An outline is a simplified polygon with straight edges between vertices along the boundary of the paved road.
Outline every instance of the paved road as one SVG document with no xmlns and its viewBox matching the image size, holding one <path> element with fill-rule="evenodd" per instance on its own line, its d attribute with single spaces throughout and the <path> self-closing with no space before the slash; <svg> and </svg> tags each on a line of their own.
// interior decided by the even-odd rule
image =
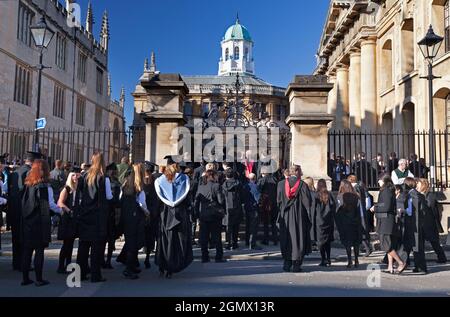
<svg viewBox="0 0 450 317">
<path fill-rule="evenodd" d="M 46 253 L 45 278 L 51 281 L 51 285 L 37 289 L 34 285 L 24 287 L 20 286 L 21 274 L 10 270 L 10 257 L 7 251 L 0 259 L 0 297 L 21 296 L 81 297 L 90 296 L 106 297 L 110 296 L 133 297 L 137 296 L 178 297 L 225 297 L 336 296 L 450 296 L 450 265 L 438 265 L 433 262 L 434 254 L 428 255 L 431 275 L 414 275 L 410 270 L 403 276 L 393 276 L 380 273 L 380 287 L 371 288 L 367 286 L 368 275 L 372 272 L 367 271 L 367 265 L 379 262 L 382 257 L 382 253 L 376 253 L 369 258 L 363 258 L 361 268 L 347 271 L 342 249 L 333 249 L 333 266 L 329 268 L 318 268 L 319 258 L 316 252 L 305 261 L 303 274 L 282 273 L 280 255 L 276 248 L 271 247 L 264 251 L 254 252 L 245 250 L 235 253 L 227 252 L 226 256 L 231 259 L 228 263 L 220 264 L 213 263 L 203 264 L 199 262 L 199 250 L 195 251 L 196 259 L 190 267 L 169 280 L 159 277 L 158 270 L 154 265 L 142 273 L 139 280 L 132 281 L 124 279 L 121 274 L 124 267 L 116 263 L 113 271 L 104 271 L 107 282 L 99 284 L 83 283 L 81 288 L 70 289 L 66 285 L 65 276 L 56 274 L 58 247 L 56 243 Z"/>
</svg>

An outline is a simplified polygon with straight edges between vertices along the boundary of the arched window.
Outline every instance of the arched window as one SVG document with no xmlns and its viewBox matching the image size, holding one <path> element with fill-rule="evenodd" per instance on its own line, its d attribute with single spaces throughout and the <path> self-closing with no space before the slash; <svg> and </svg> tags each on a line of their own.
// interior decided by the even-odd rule
<svg viewBox="0 0 450 317">
<path fill-rule="evenodd" d="M 414 29 L 414 19 L 407 19 L 404 23 L 401 30 L 402 42 L 402 76 L 406 75 L 410 73 L 414 70 L 415 66 L 415 58 L 414 54 L 415 50 Z"/>
<path fill-rule="evenodd" d="M 229 48 L 226 48 L 225 53 L 225 61 L 228 61 L 229 59 Z"/>
<path fill-rule="evenodd" d="M 445 2 L 444 9 L 444 21 L 445 27 L 445 50 L 446 52 L 450 52 L 450 0 L 448 0 Z"/>
<path fill-rule="evenodd" d="M 240 52 L 239 47 L 235 47 L 234 50 L 234 60 L 239 60 L 240 58 Z"/>
</svg>

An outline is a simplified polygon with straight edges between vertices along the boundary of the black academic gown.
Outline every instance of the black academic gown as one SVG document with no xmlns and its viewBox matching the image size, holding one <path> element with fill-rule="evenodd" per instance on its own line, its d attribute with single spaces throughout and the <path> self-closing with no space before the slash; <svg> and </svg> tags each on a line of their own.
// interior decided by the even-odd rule
<svg viewBox="0 0 450 317">
<path fill-rule="evenodd" d="M 76 216 L 78 211 L 79 205 L 79 197 L 76 192 L 70 193 L 70 187 L 66 186 L 65 188 L 68 194 L 64 204 L 72 210 L 69 213 L 65 212 L 62 213 L 61 220 L 58 226 L 58 230 L 57 237 L 58 240 L 70 240 L 76 238 L 76 228 L 77 230 L 76 221 Z"/>
<path fill-rule="evenodd" d="M 407 199 L 405 199 L 405 211 L 408 206 L 408 201 L 411 197 L 413 206 L 412 216 L 405 215 L 404 222 L 404 229 L 403 244 L 406 251 L 422 252 L 424 235 L 423 226 L 425 216 L 424 213 L 425 208 L 424 203 L 426 206 L 426 200 L 424 196 L 415 190 L 413 190 L 408 193 Z"/>
<path fill-rule="evenodd" d="M 368 210 L 367 212 L 366 202 L 367 194 L 368 194 L 365 189 L 360 185 L 362 184 L 357 184 L 354 188 L 357 193 L 359 194 L 360 198 L 360 205 L 363 215 L 361 218 L 362 232 L 362 239 L 370 241 L 371 237 L 370 236 L 370 216 Z"/>
<path fill-rule="evenodd" d="M 440 213 L 438 208 L 438 204 L 437 197 L 436 193 L 431 193 L 431 192 L 427 194 L 426 199 L 427 204 L 425 209 L 424 220 L 424 235 L 426 240 L 432 242 L 437 241 L 435 242 L 440 242 L 440 233 L 445 233 L 441 223 L 440 218 Z"/>
<path fill-rule="evenodd" d="M 285 192 L 285 185 L 288 180 L 291 188 L 295 185 L 297 178 L 292 177 L 287 180 L 279 182 L 277 190 L 277 202 L 279 209 L 279 215 L 278 222 L 280 233 L 280 245 L 283 258 L 286 261 L 302 261 L 305 255 L 311 254 L 311 241 L 310 234 L 311 224 L 309 220 L 309 215 L 312 204 L 311 197 L 308 186 L 302 181 L 294 198 L 289 200 Z"/>
<path fill-rule="evenodd" d="M 136 200 L 137 193 L 133 193 L 132 195 L 127 195 L 123 194 L 121 201 L 121 221 L 123 224 L 124 233 L 125 237 L 125 244 L 124 248 L 129 252 L 137 253 L 144 245 L 145 239 L 145 215 L 143 210 L 141 209 Z"/>
<path fill-rule="evenodd" d="M 315 214 L 315 231 L 316 235 L 315 237 L 319 248 L 323 245 L 334 241 L 334 228 L 336 209 L 336 202 L 333 196 L 330 194 L 328 203 L 326 204 L 320 201 L 318 197 L 315 198 L 314 206 Z"/>
<path fill-rule="evenodd" d="M 158 237 L 157 249 L 155 259 L 155 263 L 159 268 L 160 271 L 166 271 L 170 273 L 176 273 L 180 272 L 190 265 L 193 261 L 192 238 L 192 231 L 189 212 L 189 205 L 190 199 L 188 196 L 181 204 L 174 207 L 169 206 L 163 203 L 160 204 L 160 233 Z"/>
<path fill-rule="evenodd" d="M 89 241 L 87 242 L 97 241 L 101 242 L 106 241 L 107 233 L 107 227 L 109 208 L 109 203 L 106 198 L 105 177 L 99 177 L 95 185 L 96 187 L 96 191 L 94 197 L 90 196 L 86 177 L 79 180 L 79 190 L 81 193 L 81 203 L 79 211 L 77 214 L 77 224 L 79 237 L 81 241 Z"/>
<path fill-rule="evenodd" d="M 362 228 L 361 221 L 360 204 L 359 197 L 355 194 L 349 193 L 346 193 L 338 195 L 337 202 L 336 224 L 338 229 L 339 234 L 341 243 L 346 247 L 350 247 L 361 244 L 362 240 Z"/>
<path fill-rule="evenodd" d="M 35 249 L 39 249 L 48 247 L 51 240 L 51 223 L 50 210 L 48 196 L 48 184 L 40 184 L 30 187 L 25 187 L 22 201 L 21 238 L 22 246 L 25 247 Z"/>
</svg>

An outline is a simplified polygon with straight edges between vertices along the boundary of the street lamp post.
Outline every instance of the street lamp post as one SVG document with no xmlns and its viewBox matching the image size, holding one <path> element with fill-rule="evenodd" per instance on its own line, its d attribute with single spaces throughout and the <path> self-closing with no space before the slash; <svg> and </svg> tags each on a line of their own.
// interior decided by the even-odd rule
<svg viewBox="0 0 450 317">
<path fill-rule="evenodd" d="M 436 183 L 435 174 L 436 173 L 435 168 L 436 164 L 435 159 L 435 148 L 434 125 L 433 98 L 433 80 L 439 78 L 433 75 L 433 62 L 439 51 L 441 45 L 444 39 L 434 33 L 432 26 L 430 25 L 429 29 L 425 37 L 420 41 L 418 43 L 424 57 L 428 64 L 428 75 L 420 78 L 428 79 L 429 89 L 429 143 L 430 151 L 429 149 L 430 170 L 431 186 L 434 191 Z"/>
<path fill-rule="evenodd" d="M 36 152 L 39 152 L 39 130 L 36 125 L 38 119 L 40 119 L 40 107 L 42 75 L 42 69 L 46 68 L 43 64 L 43 50 L 47 48 L 51 41 L 55 33 L 50 29 L 46 23 L 44 15 L 40 20 L 35 26 L 31 26 L 30 29 L 35 45 L 39 50 L 39 63 L 36 67 L 38 71 L 38 83 L 37 100 L 36 119 L 35 128 L 34 143 L 33 141 L 34 146 L 33 150 Z"/>
</svg>

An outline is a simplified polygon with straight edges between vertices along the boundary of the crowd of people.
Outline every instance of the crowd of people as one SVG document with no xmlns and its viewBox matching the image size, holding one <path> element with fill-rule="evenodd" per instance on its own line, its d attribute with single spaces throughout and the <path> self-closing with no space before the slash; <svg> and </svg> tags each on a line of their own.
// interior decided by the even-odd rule
<svg viewBox="0 0 450 317">
<path fill-rule="evenodd" d="M 413 251 L 415 272 L 427 272 L 424 251 L 425 240 L 431 242 L 440 262 L 447 262 L 445 254 L 439 242 L 439 233 L 443 233 L 436 194 L 429 191 L 428 181 L 423 178 L 416 179 L 408 169 L 406 160 L 398 160 L 390 174 L 384 169 L 377 179 L 381 188 L 377 204 L 356 172 L 340 179 L 337 197 L 328 189 L 326 180 L 322 179 L 315 183 L 312 178 L 304 177 L 301 167 L 296 164 L 287 169 L 273 169 L 274 164 L 252 160 L 250 150 L 242 162 L 202 163 L 198 166 L 181 162 L 174 156 L 167 156 L 167 165 L 159 168 L 155 163 L 147 162 L 130 164 L 126 156 L 119 164 L 112 163 L 106 166 L 101 152 L 94 154 L 90 163 L 68 168 L 60 161 L 56 161 L 53 171 L 39 153 L 30 152 L 23 165 L 13 171 L 3 170 L 2 197 L 0 204 L 6 206 L 7 224 L 12 233 L 13 269 L 22 272 L 22 285 L 35 284 L 40 287 L 49 283 L 43 277 L 44 251 L 52 241 L 52 229 L 57 227 L 57 239 L 63 242 L 60 252 L 58 273 L 67 274 L 67 266 L 72 262 L 75 241 L 79 240 L 76 261 L 81 270 L 81 279 L 93 282 L 105 282 L 102 270 L 113 269 L 112 258 L 117 240 L 124 235 L 125 243 L 115 261 L 124 264 L 123 277 L 136 280 L 141 272 L 138 254 L 142 248 L 145 252 L 145 268 L 151 268 L 150 256 L 153 251 L 160 275 L 168 278 L 189 266 L 193 260 L 193 245 L 200 244 L 202 264 L 210 262 L 209 249 L 216 248 L 215 263 L 225 262 L 222 234 L 225 230 L 225 249 L 232 250 L 240 249 L 240 226 L 245 223 L 245 244 L 247 249 L 261 249 L 262 245 L 279 244 L 284 261 L 283 270 L 287 272 L 301 272 L 304 258 L 316 249 L 321 255 L 320 267 L 331 266 L 331 247 L 337 229 L 340 243 L 344 246 L 348 257 L 347 268 L 358 267 L 360 249 L 368 256 L 373 252 L 371 233 L 378 230 L 381 247 L 387 254 L 388 272 L 401 274 L 410 265 L 409 254 Z M 36 283 L 30 277 L 32 254 Z M 258 243 L 258 227 L 263 224 L 262 240 Z M 366 157 L 361 153 L 359 163 Z"/>
<path fill-rule="evenodd" d="M 417 154 L 410 154 L 409 159 L 404 159 L 400 160 L 395 152 L 389 153 L 389 158 L 386 163 L 383 154 L 377 153 L 376 157 L 368 161 L 366 153 L 361 152 L 354 156 L 352 162 L 347 158 L 331 153 L 328 162 L 328 176 L 333 180 L 333 190 L 339 190 L 340 182 L 351 175 L 356 175 L 358 179 L 370 187 L 377 187 L 378 176 L 382 174 L 392 174 L 398 168 L 400 163 L 405 163 L 403 170 L 408 170 L 411 177 L 418 178 L 428 178 L 429 169 L 426 165 L 425 159 L 419 158 Z"/>
</svg>

